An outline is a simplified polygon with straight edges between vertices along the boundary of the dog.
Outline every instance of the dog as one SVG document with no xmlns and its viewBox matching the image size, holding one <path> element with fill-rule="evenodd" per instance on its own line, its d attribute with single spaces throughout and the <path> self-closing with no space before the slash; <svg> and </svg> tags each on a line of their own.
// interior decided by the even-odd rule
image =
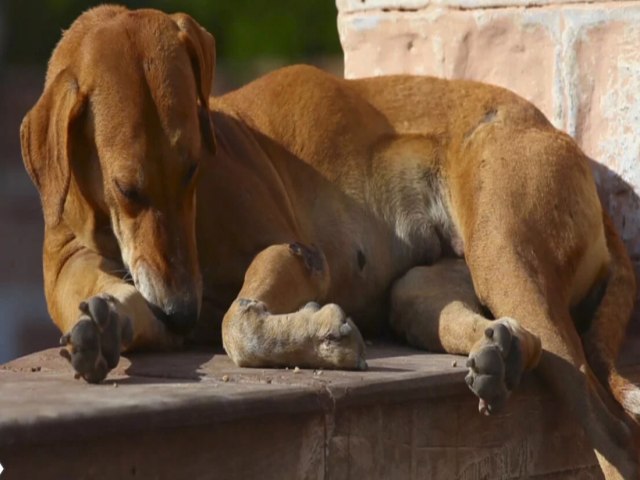
<svg viewBox="0 0 640 480">
<path fill-rule="evenodd" d="M 615 361 L 635 299 L 635 280 L 628 254 L 598 198 L 588 159 L 569 136 L 555 129 L 536 107 L 507 90 L 479 83 L 410 76 L 342 80 L 305 65 L 281 69 L 221 97 L 210 96 L 215 64 L 214 38 L 187 15 L 103 5 L 83 13 L 63 35 L 50 60 L 42 95 L 20 126 L 24 164 L 40 194 L 44 218 L 44 284 L 49 313 L 62 333 L 63 352 L 80 378 L 98 383 L 117 365 L 121 351 L 177 348 L 186 339 L 220 338 L 229 356 L 238 366 L 366 369 L 363 334 L 376 334 L 390 321 L 394 331 L 413 345 L 435 351 L 469 355 L 467 384 L 479 398 L 479 411 L 489 415 L 502 407 L 525 371 L 537 369 L 558 397 L 576 414 L 594 447 L 606 478 L 640 478 L 636 436 L 640 391 L 616 371 Z M 588 310 L 586 324 L 571 312 Z"/>
</svg>

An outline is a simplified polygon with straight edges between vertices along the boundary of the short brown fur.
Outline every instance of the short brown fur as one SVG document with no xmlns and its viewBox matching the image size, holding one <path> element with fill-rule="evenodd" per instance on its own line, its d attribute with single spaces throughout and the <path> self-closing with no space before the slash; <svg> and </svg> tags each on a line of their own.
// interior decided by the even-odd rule
<svg viewBox="0 0 640 480">
<path fill-rule="evenodd" d="M 65 34 L 50 59 L 43 95 L 23 121 L 21 135 L 25 165 L 41 195 L 45 222 L 44 268 L 47 303 L 78 376 L 100 382 L 124 349 L 171 348 L 190 339 L 221 338 L 229 355 L 238 365 L 366 368 L 360 331 L 377 332 L 389 316 L 396 331 L 417 346 L 470 355 L 468 380 L 486 414 L 502 405 L 524 371 L 537 366 L 557 395 L 573 409 L 587 431 L 607 478 L 639 478 L 633 418 L 638 412 L 638 390 L 615 371 L 614 363 L 634 301 L 635 283 L 628 255 L 600 205 L 588 160 L 570 137 L 554 128 L 535 107 L 507 90 L 474 82 L 403 76 L 344 81 L 304 65 L 279 70 L 223 97 L 209 97 L 215 62 L 214 39 L 187 15 L 105 6 L 86 11 Z M 599 312 L 582 345 L 569 312 L 596 284 L 609 280 Z M 464 262 L 436 263 L 445 256 L 464 256 Z M 497 320 L 485 318 L 482 308 L 488 309 Z"/>
</svg>

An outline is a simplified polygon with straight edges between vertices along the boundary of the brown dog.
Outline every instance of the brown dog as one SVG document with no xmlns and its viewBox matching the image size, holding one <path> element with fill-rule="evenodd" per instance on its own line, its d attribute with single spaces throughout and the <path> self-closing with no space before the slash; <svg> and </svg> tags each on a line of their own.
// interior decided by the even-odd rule
<svg viewBox="0 0 640 480">
<path fill-rule="evenodd" d="M 391 316 L 393 327 L 415 345 L 438 351 L 470 354 L 468 382 L 485 414 L 500 408 L 525 371 L 537 365 L 559 397 L 576 412 L 590 438 L 608 478 L 638 478 L 638 458 L 631 431 L 640 408 L 640 391 L 616 373 L 614 363 L 634 301 L 635 283 L 628 255 L 600 205 L 587 159 L 569 137 L 553 128 L 535 107 L 506 90 L 477 83 L 404 76 L 345 81 L 304 66 L 282 69 L 222 98 L 208 98 L 214 70 L 214 39 L 188 16 L 109 6 L 87 11 L 67 31 L 51 57 L 43 95 L 24 120 L 21 132 L 24 162 L 41 195 L 45 221 L 44 267 L 46 296 L 51 316 L 64 334 L 65 351 L 78 375 L 93 383 L 103 379 L 125 349 L 171 348 L 189 332 L 198 339 L 221 333 L 228 355 L 239 365 L 366 368 L 360 329 L 373 333 Z M 590 328 L 580 337 L 571 314 L 572 307 L 596 299 Z M 496 318 L 493 322 L 482 314 L 481 305 Z M 435 264 L 439 258 L 464 257 Z"/>
</svg>

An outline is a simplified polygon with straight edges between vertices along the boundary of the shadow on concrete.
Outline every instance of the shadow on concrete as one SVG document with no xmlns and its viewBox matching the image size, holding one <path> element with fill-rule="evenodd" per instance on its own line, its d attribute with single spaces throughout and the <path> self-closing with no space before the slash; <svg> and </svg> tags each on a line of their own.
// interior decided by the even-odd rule
<svg viewBox="0 0 640 480">
<path fill-rule="evenodd" d="M 132 364 L 124 371 L 129 377 L 120 383 L 148 383 L 149 379 L 198 382 L 206 375 L 203 366 L 215 361 L 216 356 L 227 356 L 222 348 L 202 348 L 192 347 L 179 352 L 173 352 L 169 355 L 165 352 L 146 352 L 134 353 L 124 355 Z"/>
</svg>

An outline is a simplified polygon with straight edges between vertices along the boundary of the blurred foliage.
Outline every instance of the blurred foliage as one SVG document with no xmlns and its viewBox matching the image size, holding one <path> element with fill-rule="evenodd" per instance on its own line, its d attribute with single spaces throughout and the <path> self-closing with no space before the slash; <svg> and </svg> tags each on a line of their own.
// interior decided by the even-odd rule
<svg viewBox="0 0 640 480">
<path fill-rule="evenodd" d="M 341 53 L 336 26 L 335 0 L 124 0 L 117 2 L 132 8 L 157 8 L 169 13 L 181 11 L 189 14 L 215 36 L 219 60 L 242 61 L 258 57 L 276 57 L 291 61 L 312 57 L 339 54 Z M 42 63 L 46 61 L 58 40 L 62 30 L 68 28 L 75 18 L 86 9 L 105 2 L 86 0 L 4 0 L 7 31 L 5 56 L 8 62 L 16 64 Z"/>
</svg>

